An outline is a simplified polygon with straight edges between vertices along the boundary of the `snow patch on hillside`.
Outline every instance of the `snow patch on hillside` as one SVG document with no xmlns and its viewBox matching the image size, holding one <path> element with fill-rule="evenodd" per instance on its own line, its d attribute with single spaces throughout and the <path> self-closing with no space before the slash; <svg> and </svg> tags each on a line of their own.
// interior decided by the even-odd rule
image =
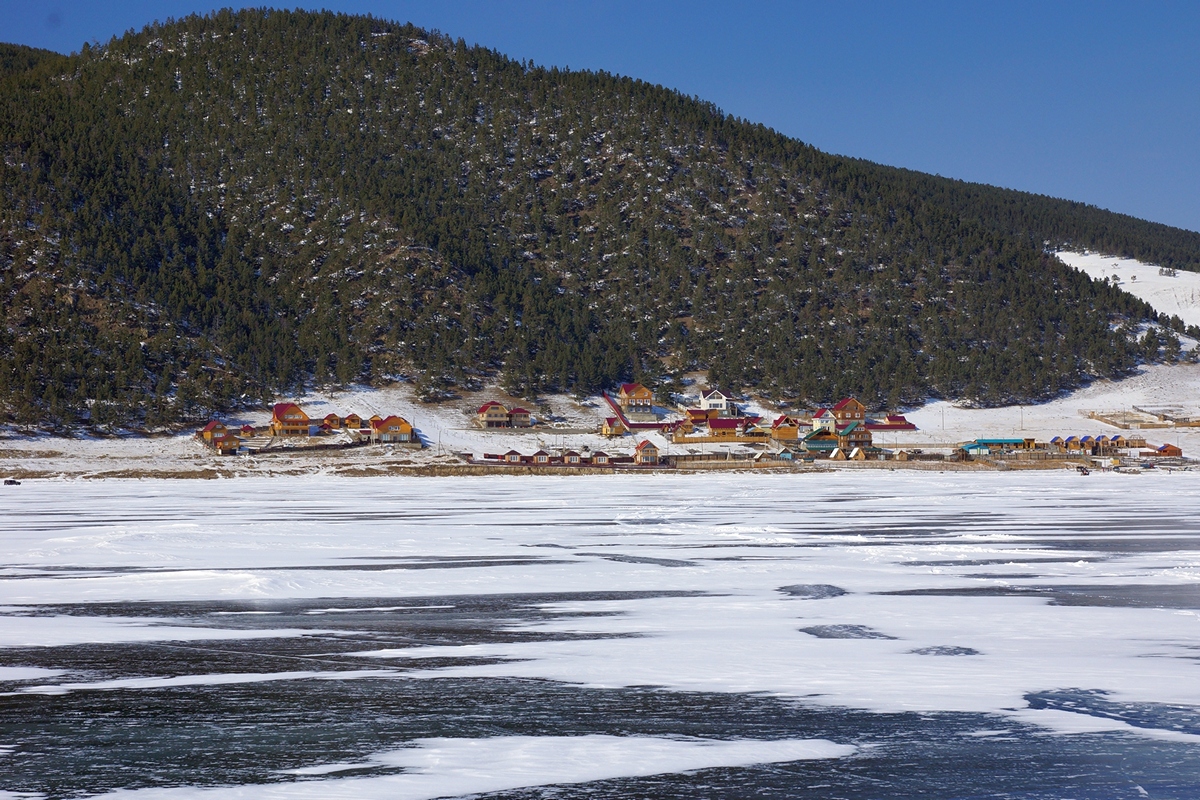
<svg viewBox="0 0 1200 800">
<path fill-rule="evenodd" d="M 1200 325 L 1200 273 L 1179 270 L 1173 275 L 1160 273 L 1160 268 L 1140 261 L 1095 253 L 1063 252 L 1057 253 L 1058 258 L 1070 266 L 1085 273 L 1095 280 L 1111 280 L 1112 276 L 1117 276 L 1116 284 L 1120 289 L 1145 301 L 1161 313 L 1180 317 L 1187 325 Z"/>
</svg>

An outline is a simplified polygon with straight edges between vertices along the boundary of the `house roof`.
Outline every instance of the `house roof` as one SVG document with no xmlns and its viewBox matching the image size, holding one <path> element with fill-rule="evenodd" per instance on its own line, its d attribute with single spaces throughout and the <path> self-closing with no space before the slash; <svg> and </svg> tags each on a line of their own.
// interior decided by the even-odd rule
<svg viewBox="0 0 1200 800">
<path fill-rule="evenodd" d="M 657 450 L 658 448 L 653 443 L 648 440 L 643 440 L 636 446 L 635 451 L 640 452 L 644 449 L 648 448 Z"/>
<path fill-rule="evenodd" d="M 391 415 L 384 419 L 372 419 L 371 422 L 372 427 L 376 430 L 382 429 L 396 423 L 401 423 L 406 426 L 410 424 L 403 418 L 395 415 Z"/>
<path fill-rule="evenodd" d="M 477 413 L 482 414 L 486 413 L 490 408 L 498 407 L 504 410 L 504 406 L 500 403 L 496 401 L 488 401 L 479 408 Z"/>
<path fill-rule="evenodd" d="M 533 456 L 549 456 L 550 454 L 544 450 L 539 449 L 539 450 L 534 453 Z"/>
<path fill-rule="evenodd" d="M 240 431 L 243 433 L 253 433 L 255 430 L 253 426 L 248 424 L 244 424 L 246 425 L 241 426 Z"/>
<path fill-rule="evenodd" d="M 323 419 L 328 420 L 332 419 L 336 420 L 340 419 L 336 413 L 332 413 L 327 414 Z"/>
<path fill-rule="evenodd" d="M 645 392 L 649 391 L 641 383 L 622 383 L 620 386 L 620 391 L 625 394 L 631 394 L 640 391 Z"/>
<path fill-rule="evenodd" d="M 278 419 L 282 419 L 285 414 L 293 408 L 302 413 L 304 413 L 296 403 L 278 403 L 273 406 L 273 416 Z"/>
<path fill-rule="evenodd" d="M 736 418 L 718 418 L 709 420 L 709 425 L 710 429 L 735 429 L 741 427 L 743 420 Z"/>
<path fill-rule="evenodd" d="M 846 435 L 862 425 L 861 421 L 852 421 L 837 429 L 837 433 L 840 435 Z"/>
<path fill-rule="evenodd" d="M 529 415 L 530 413 L 529 411 L 523 408 L 515 408 L 508 412 L 513 415 L 520 414 Z"/>
<path fill-rule="evenodd" d="M 777 428 L 785 424 L 791 424 L 793 425 L 798 424 L 787 415 L 780 415 L 772 424 L 772 428 Z"/>
<path fill-rule="evenodd" d="M 592 454 L 592 458 L 594 459 L 598 457 L 602 457 L 606 458 L 609 457 L 607 453 L 603 451 L 594 451 Z"/>
<path fill-rule="evenodd" d="M 520 456 L 519 452 L 515 450 L 510 450 L 503 455 L 508 456 L 510 456 L 515 455 Z"/>
<path fill-rule="evenodd" d="M 814 415 L 814 419 L 819 419 L 833 417 L 832 411 L 826 408 L 822 408 Z"/>
<path fill-rule="evenodd" d="M 615 427 L 619 423 L 619 419 L 616 417 L 608 417 L 604 419 L 606 424 L 611 427 Z"/>
<path fill-rule="evenodd" d="M 853 397 L 848 397 L 841 400 L 833 406 L 833 410 L 842 410 L 853 405 L 861 406 L 862 404 Z"/>
<path fill-rule="evenodd" d="M 204 432 L 209 432 L 214 430 L 218 427 L 224 427 L 223 423 L 217 420 L 213 420 L 208 423 L 205 426 L 202 430 Z"/>
<path fill-rule="evenodd" d="M 719 396 L 723 399 L 728 399 L 729 395 L 720 391 L 719 389 L 711 388 L 710 389 L 702 390 L 700 394 L 701 398 L 706 399 L 710 398 L 714 396 Z"/>
</svg>

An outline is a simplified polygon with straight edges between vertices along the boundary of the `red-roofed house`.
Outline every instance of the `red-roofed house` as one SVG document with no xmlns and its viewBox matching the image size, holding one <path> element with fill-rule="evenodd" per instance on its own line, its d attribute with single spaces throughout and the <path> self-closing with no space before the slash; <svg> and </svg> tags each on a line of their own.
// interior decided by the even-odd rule
<svg viewBox="0 0 1200 800">
<path fill-rule="evenodd" d="M 628 433 L 628 429 L 620 419 L 616 417 L 607 417 L 601 428 L 602 435 L 610 437 L 622 436 Z"/>
<path fill-rule="evenodd" d="M 652 413 L 653 407 L 653 395 L 649 389 L 638 383 L 623 383 L 619 388 L 617 399 L 619 404 L 626 412 L 641 413 Z"/>
<path fill-rule="evenodd" d="M 660 460 L 660 453 L 658 447 L 648 440 L 644 440 L 639 443 L 635 449 L 634 458 L 634 463 L 641 465 L 658 465 Z"/>
<path fill-rule="evenodd" d="M 216 438 L 226 435 L 227 431 L 227 427 L 222 423 L 216 420 L 212 420 L 199 430 L 196 435 L 203 440 L 205 444 L 211 445 Z"/>
<path fill-rule="evenodd" d="M 399 416 L 391 415 L 384 419 L 372 422 L 372 436 L 377 442 L 386 443 L 407 443 L 415 440 L 413 427 L 408 421 Z"/>
<path fill-rule="evenodd" d="M 488 401 L 478 409 L 476 420 L 477 424 L 484 428 L 509 428 L 509 414 L 508 409 L 497 401 Z"/>
<path fill-rule="evenodd" d="M 771 430 L 771 438 L 777 440 L 796 440 L 800 438 L 800 426 L 797 420 L 787 415 L 781 415 L 772 423 Z"/>
<path fill-rule="evenodd" d="M 871 430 L 876 431 L 882 431 L 917 430 L 917 426 L 906 419 L 903 415 L 889 414 L 883 420 L 869 419 L 866 422 L 866 427 Z"/>
<path fill-rule="evenodd" d="M 856 399 L 851 397 L 843 399 L 833 406 L 831 410 L 839 423 L 845 423 L 864 420 L 866 411 L 865 406 Z"/>
<path fill-rule="evenodd" d="M 509 423 L 510 427 L 532 427 L 531 413 L 527 410 L 523 408 L 514 408 L 509 413 Z"/>
<path fill-rule="evenodd" d="M 295 403 L 279 403 L 274 405 L 270 429 L 271 435 L 308 435 L 310 426 L 310 417 Z"/>
</svg>

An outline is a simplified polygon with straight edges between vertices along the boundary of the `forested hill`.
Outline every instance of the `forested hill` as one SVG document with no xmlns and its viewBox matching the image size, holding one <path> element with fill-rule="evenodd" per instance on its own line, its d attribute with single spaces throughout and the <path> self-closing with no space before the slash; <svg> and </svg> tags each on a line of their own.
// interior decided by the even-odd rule
<svg viewBox="0 0 1200 800">
<path fill-rule="evenodd" d="M 1173 357 L 1178 342 L 1164 330 L 1136 336 L 1153 311 L 1140 301 L 1070 270 L 1049 253 L 1061 246 L 1096 249 L 1183 269 L 1200 269 L 1200 235 L 1060 200 L 959 182 L 827 154 L 676 92 L 609 74 L 542 69 L 415 28 L 365 17 L 258 10 L 170 21 L 67 57 L 11 46 L 0 49 L 0 292 L 0 403 L 5 419 L 22 423 L 161 426 L 302 386 L 408 376 L 429 397 L 497 375 L 514 391 L 593 390 L 628 377 L 663 382 L 687 369 L 707 368 L 714 383 L 812 403 L 854 393 L 873 404 L 938 396 L 990 403 L 1047 397 L 1095 376 L 1121 375 L 1139 361 Z"/>
</svg>

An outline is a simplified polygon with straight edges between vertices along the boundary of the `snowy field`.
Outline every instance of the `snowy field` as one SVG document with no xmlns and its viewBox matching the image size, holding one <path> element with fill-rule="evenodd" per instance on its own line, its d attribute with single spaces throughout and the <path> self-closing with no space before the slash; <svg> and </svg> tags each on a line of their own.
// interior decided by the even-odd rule
<svg viewBox="0 0 1200 800">
<path fill-rule="evenodd" d="M 105 480 L 33 481 L 5 494 L 0 554 L 0 797 L 243 798 L 427 798 L 481 794 L 491 798 L 900 797 L 1200 797 L 1200 480 L 1196 474 L 915 473 L 885 472 L 768 475 L 439 478 L 250 477 L 236 481 Z"/>
</svg>

